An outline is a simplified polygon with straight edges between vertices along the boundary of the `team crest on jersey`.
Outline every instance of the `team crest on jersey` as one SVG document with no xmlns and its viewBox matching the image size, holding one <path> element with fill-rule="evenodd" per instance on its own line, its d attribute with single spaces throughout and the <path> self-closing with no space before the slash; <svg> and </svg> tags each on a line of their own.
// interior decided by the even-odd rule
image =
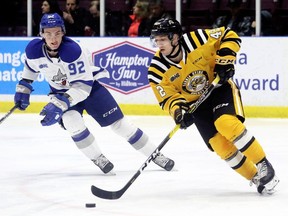
<svg viewBox="0 0 288 216">
<path fill-rule="evenodd" d="M 69 86 L 69 84 L 67 80 L 67 76 L 66 74 L 62 74 L 60 68 L 57 73 L 57 75 L 53 76 L 54 77 L 50 80 L 53 82 L 58 85 L 63 86 Z"/>
<path fill-rule="evenodd" d="M 198 70 L 196 71 L 194 71 L 188 75 L 185 79 L 182 84 L 182 89 L 186 92 L 193 95 L 199 95 L 203 93 L 207 87 L 208 87 L 209 83 L 208 75 L 206 71 Z"/>
</svg>

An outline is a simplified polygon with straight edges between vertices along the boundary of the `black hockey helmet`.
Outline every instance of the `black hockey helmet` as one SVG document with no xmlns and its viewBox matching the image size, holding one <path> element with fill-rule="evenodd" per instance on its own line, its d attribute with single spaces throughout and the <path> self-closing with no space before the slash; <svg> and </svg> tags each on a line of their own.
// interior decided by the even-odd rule
<svg viewBox="0 0 288 216">
<path fill-rule="evenodd" d="M 168 35 L 168 37 L 170 40 L 172 39 L 174 34 L 178 34 L 180 39 L 181 35 L 183 34 L 181 25 L 180 24 L 176 19 L 168 18 L 162 18 L 155 22 L 152 28 L 150 38 L 153 39 L 154 39 L 155 36 L 160 35 Z"/>
</svg>

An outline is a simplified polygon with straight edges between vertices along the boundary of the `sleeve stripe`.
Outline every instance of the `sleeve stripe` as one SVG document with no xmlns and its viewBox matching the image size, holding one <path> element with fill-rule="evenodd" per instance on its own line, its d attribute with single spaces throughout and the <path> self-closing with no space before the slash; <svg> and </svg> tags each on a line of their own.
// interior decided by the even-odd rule
<svg viewBox="0 0 288 216">
<path fill-rule="evenodd" d="M 240 48 L 241 44 L 241 39 L 235 38 L 226 38 L 222 40 L 222 43 L 231 41 L 237 43 Z"/>
<path fill-rule="evenodd" d="M 197 48 L 196 44 L 195 44 L 190 35 L 191 34 L 187 35 L 189 34 L 185 34 L 184 33 L 183 38 L 185 42 L 184 44 L 186 44 L 189 51 L 190 52 L 191 52 L 195 49 Z"/>
<path fill-rule="evenodd" d="M 166 71 L 164 69 L 155 64 L 153 64 L 151 63 L 150 67 L 152 67 L 158 70 L 159 72 L 163 73 Z"/>
<path fill-rule="evenodd" d="M 198 29 L 195 33 L 195 34 L 201 45 L 205 44 L 207 41 L 208 37 L 205 31 L 201 29 Z"/>
<path fill-rule="evenodd" d="M 151 71 L 149 71 L 148 74 L 148 78 L 149 82 L 154 82 L 152 83 L 159 84 L 161 82 L 162 78 L 162 77 Z"/>
<path fill-rule="evenodd" d="M 191 52 L 190 51 L 189 47 L 188 47 L 186 42 L 185 41 L 183 37 L 182 38 L 181 46 L 183 46 L 186 51 L 187 49 L 187 52 Z"/>
<path fill-rule="evenodd" d="M 158 104 L 161 106 L 162 110 L 164 110 L 164 106 L 166 102 L 169 98 L 167 98 Z"/>
<path fill-rule="evenodd" d="M 148 78 L 149 82 L 156 83 L 154 84 L 159 84 L 162 80 L 162 74 L 164 74 L 170 67 L 170 66 L 167 62 L 167 65 L 164 60 L 163 60 L 157 56 L 154 56 L 151 62 L 150 67 L 150 68 L 154 68 L 156 71 L 155 73 L 154 70 L 150 69 L 148 72 Z"/>
<path fill-rule="evenodd" d="M 151 67 L 155 67 L 156 68 L 163 73 L 168 70 L 168 67 L 163 63 L 156 59 L 152 59 L 151 63 Z"/>
<path fill-rule="evenodd" d="M 191 35 L 192 34 L 184 34 L 183 37 L 185 43 L 184 44 L 185 48 L 188 48 L 189 52 L 191 52 L 197 48 L 197 46 Z M 195 39 L 196 37 L 200 44 L 201 45 L 202 45 L 206 43 L 208 39 L 208 36 L 204 30 L 200 29 L 199 29 L 193 33 L 195 33 Z"/>
<path fill-rule="evenodd" d="M 228 29 L 225 29 L 224 34 L 222 38 L 225 38 L 227 34 L 230 30 L 230 28 L 226 28 Z"/>
<path fill-rule="evenodd" d="M 180 103 L 182 103 L 180 102 L 185 103 L 186 101 L 186 100 L 182 98 L 176 98 L 170 102 L 169 107 L 169 111 L 175 104 Z"/>
</svg>

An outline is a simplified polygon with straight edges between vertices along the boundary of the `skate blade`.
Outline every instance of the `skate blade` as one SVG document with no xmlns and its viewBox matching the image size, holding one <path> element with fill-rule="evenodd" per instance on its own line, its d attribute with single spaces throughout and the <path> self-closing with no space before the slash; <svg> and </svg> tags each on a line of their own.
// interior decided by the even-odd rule
<svg viewBox="0 0 288 216">
<path fill-rule="evenodd" d="M 107 173 L 106 174 L 104 173 L 105 176 L 115 176 L 117 174 L 112 170 Z"/>
<path fill-rule="evenodd" d="M 278 184 L 280 181 L 278 177 L 276 176 L 274 176 L 274 177 L 270 182 L 263 186 L 265 187 L 262 192 L 263 194 L 267 194 L 270 195 L 276 192 L 275 188 Z"/>
</svg>

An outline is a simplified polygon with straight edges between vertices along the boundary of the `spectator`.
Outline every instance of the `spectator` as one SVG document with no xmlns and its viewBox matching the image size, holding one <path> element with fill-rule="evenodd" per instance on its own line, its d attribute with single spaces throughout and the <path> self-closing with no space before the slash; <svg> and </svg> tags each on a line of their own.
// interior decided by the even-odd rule
<svg viewBox="0 0 288 216">
<path fill-rule="evenodd" d="M 42 14 L 49 13 L 57 13 L 61 16 L 63 16 L 63 12 L 60 8 L 57 0 L 45 0 L 42 2 L 41 11 L 42 9 Z"/>
<path fill-rule="evenodd" d="M 63 11 L 61 10 L 57 0 L 45 0 L 42 2 L 41 9 L 41 14 L 35 15 L 35 19 L 33 19 L 33 34 L 34 36 L 38 36 L 39 34 L 39 27 L 38 23 L 39 23 L 42 16 L 47 13 L 58 13 L 62 18 L 63 16 Z"/>
<path fill-rule="evenodd" d="M 162 18 L 172 18 L 172 17 L 167 11 L 166 13 L 165 6 L 163 0 L 150 0 L 149 3 L 149 9 L 150 13 L 149 18 L 150 19 L 152 24 L 151 28 L 152 28 L 154 23 L 158 20 Z"/>
<path fill-rule="evenodd" d="M 277 31 L 275 26 L 274 28 L 272 15 L 269 11 L 265 10 L 262 10 L 261 13 L 261 30 L 260 35 L 263 36 L 270 36 L 277 35 Z M 255 36 L 256 26 L 256 21 L 253 21 L 251 26 L 252 26 L 254 33 L 253 31 L 253 36 Z"/>
<path fill-rule="evenodd" d="M 130 19 L 127 25 L 128 27 L 127 34 L 129 37 L 146 36 L 150 36 L 149 19 L 148 21 L 149 11 L 149 3 L 146 1 L 142 1 L 138 0 L 134 6 L 133 7 L 133 14 L 129 16 Z"/>
<path fill-rule="evenodd" d="M 64 11 L 63 16 L 65 23 L 66 31 L 66 35 L 69 36 L 84 36 L 85 34 L 85 27 L 87 26 L 89 13 L 86 9 L 79 6 L 79 0 L 66 0 L 66 11 Z"/>
<path fill-rule="evenodd" d="M 244 13 L 241 7 L 242 0 L 229 0 L 226 6 L 230 8 L 230 13 L 227 15 L 218 17 L 215 22 L 214 24 L 213 22 L 212 28 L 222 27 L 223 26 L 231 28 L 234 31 L 240 36 L 250 36 L 254 33 L 254 29 L 252 27 L 252 22 L 254 21 L 254 17 L 250 16 L 246 16 L 248 15 Z"/>
<path fill-rule="evenodd" d="M 147 26 L 149 26 L 149 30 L 147 31 L 151 32 L 151 30 L 155 22 L 160 19 L 163 18 L 169 19 L 173 17 L 167 12 L 166 13 L 165 6 L 163 0 L 150 0 L 149 3 L 149 15 L 147 23 Z"/>
<path fill-rule="evenodd" d="M 91 0 L 89 10 L 90 13 L 88 17 L 88 26 L 85 27 L 85 35 L 88 36 L 100 36 L 100 7 L 99 9 L 100 4 L 99 0 Z"/>
<path fill-rule="evenodd" d="M 107 8 L 106 7 L 105 14 L 105 35 L 108 36 L 127 36 L 127 34 L 124 27 L 123 26 L 123 15 L 121 11 L 112 11 L 111 9 Z M 91 0 L 89 9 L 89 13 L 87 21 L 87 25 L 85 28 L 85 36 L 100 36 L 100 1 L 98 0 Z"/>
</svg>

